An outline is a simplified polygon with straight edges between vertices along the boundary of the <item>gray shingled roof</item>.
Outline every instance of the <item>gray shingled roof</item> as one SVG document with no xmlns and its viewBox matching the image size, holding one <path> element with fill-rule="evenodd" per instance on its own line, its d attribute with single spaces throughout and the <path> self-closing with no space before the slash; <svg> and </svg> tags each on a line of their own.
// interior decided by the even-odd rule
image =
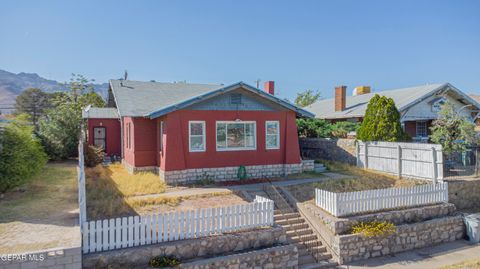
<svg viewBox="0 0 480 269">
<path fill-rule="evenodd" d="M 113 92 L 117 107 L 121 116 L 127 116 L 142 117 L 151 112 L 180 102 L 193 97 L 204 94 L 213 90 L 224 87 L 223 85 L 207 84 L 168 83 L 154 82 L 145 82 L 125 80 L 110 80 L 110 84 Z"/>
<path fill-rule="evenodd" d="M 110 107 L 105 108 L 87 107 L 86 109 L 82 111 L 82 117 L 85 118 L 92 118 L 90 119 L 99 118 L 105 118 L 118 119 L 119 117 L 116 108 L 108 108 Z"/>
<path fill-rule="evenodd" d="M 369 100 L 376 94 L 382 95 L 393 99 L 399 111 L 401 111 L 406 108 L 411 104 L 436 91 L 449 85 L 448 82 L 444 84 L 435 84 L 420 86 L 398 89 L 375 92 L 367 94 L 346 97 L 346 106 L 345 110 L 336 112 L 334 109 L 334 98 L 321 100 L 306 108 L 311 112 L 315 113 L 317 118 L 329 119 L 357 117 L 363 117 L 365 113 Z"/>
<path fill-rule="evenodd" d="M 239 82 L 228 86 L 211 84 L 164 83 L 156 82 L 145 82 L 122 80 L 111 80 L 110 84 L 120 116 L 145 117 L 155 118 L 166 114 L 176 110 L 185 108 L 193 104 L 213 97 L 226 92 L 240 88 L 253 92 L 264 98 L 294 111 L 299 115 L 305 117 L 313 117 L 313 114 L 288 102 L 242 82 Z"/>
</svg>

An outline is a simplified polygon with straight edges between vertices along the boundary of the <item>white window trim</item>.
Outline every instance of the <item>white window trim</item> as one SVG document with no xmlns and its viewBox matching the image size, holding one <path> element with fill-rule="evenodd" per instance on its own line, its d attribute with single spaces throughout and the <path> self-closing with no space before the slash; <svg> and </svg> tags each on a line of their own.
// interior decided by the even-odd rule
<svg viewBox="0 0 480 269">
<path fill-rule="evenodd" d="M 255 151 L 257 148 L 257 138 L 256 121 L 216 121 L 215 130 L 215 136 L 216 150 L 219 151 Z M 228 144 L 226 140 L 226 147 L 224 148 L 220 148 L 218 147 L 217 138 L 218 132 L 217 134 L 218 128 L 218 124 L 234 124 L 237 123 L 248 124 L 253 123 L 254 135 L 254 147 L 247 147 L 249 148 L 243 147 L 230 148 L 229 149 Z M 226 134 L 228 137 L 227 133 Z"/>
<path fill-rule="evenodd" d="M 265 124 L 265 146 L 267 150 L 271 150 L 280 149 L 280 122 L 278 121 L 266 121 Z M 277 139 L 277 146 L 275 147 L 268 147 L 267 142 L 267 136 L 272 135 L 272 136 L 275 134 L 268 134 L 268 130 L 267 127 L 268 123 L 276 123 L 277 125 L 277 135 L 276 133 Z"/>
<path fill-rule="evenodd" d="M 206 150 L 206 125 L 205 121 L 189 121 L 188 126 L 188 130 L 189 148 L 189 152 L 205 152 Z M 203 149 L 192 149 L 191 140 L 191 124 L 193 123 L 201 123 L 202 125 L 202 135 Z M 199 135 L 193 135 L 196 136 L 201 136 Z"/>
</svg>

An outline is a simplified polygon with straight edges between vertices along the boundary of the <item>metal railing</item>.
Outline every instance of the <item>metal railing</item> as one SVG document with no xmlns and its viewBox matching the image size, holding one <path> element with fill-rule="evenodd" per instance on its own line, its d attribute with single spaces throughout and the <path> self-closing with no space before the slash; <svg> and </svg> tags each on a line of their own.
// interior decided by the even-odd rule
<svg viewBox="0 0 480 269">
<path fill-rule="evenodd" d="M 470 147 L 466 149 L 461 151 L 456 151 L 448 153 L 444 153 L 444 162 L 443 167 L 444 173 L 444 177 L 450 178 L 473 177 L 478 177 L 480 174 L 480 163 L 479 159 L 480 155 L 480 147 Z"/>
</svg>

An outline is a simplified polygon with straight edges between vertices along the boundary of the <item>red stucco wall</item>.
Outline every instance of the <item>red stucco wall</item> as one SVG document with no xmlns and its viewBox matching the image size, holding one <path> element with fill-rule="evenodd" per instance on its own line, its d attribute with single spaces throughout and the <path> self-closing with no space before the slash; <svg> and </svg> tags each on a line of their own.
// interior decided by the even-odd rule
<svg viewBox="0 0 480 269">
<path fill-rule="evenodd" d="M 299 163 L 300 159 L 295 113 L 291 111 L 279 111 L 275 112 L 265 111 L 201 111 L 181 110 L 169 114 L 166 118 L 166 133 L 164 158 L 160 162 L 161 169 L 167 171 L 197 168 L 205 168 L 246 165 L 284 164 Z M 256 121 L 257 135 L 257 150 L 233 151 L 216 151 L 216 121 L 233 121 L 237 119 L 244 121 Z M 188 122 L 191 120 L 206 121 L 206 152 L 189 152 L 188 143 Z M 265 147 L 265 121 L 277 119 L 280 123 L 280 149 L 268 150 Z"/>
<path fill-rule="evenodd" d="M 93 131 L 94 127 L 106 127 L 106 155 L 115 155 L 120 156 L 121 153 L 120 122 L 118 119 L 87 119 L 88 133 L 88 144 L 94 145 L 94 138 Z"/>
<path fill-rule="evenodd" d="M 124 160 L 131 165 L 136 167 L 147 166 L 157 166 L 157 121 L 144 118 L 139 118 L 123 117 L 124 131 L 123 139 L 124 141 Z M 128 124 L 131 124 L 131 146 L 128 148 Z"/>
</svg>

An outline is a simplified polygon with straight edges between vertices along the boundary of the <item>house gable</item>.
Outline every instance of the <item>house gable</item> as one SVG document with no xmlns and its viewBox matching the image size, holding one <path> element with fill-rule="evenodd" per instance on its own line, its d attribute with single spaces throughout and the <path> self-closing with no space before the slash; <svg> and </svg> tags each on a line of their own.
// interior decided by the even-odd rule
<svg viewBox="0 0 480 269">
<path fill-rule="evenodd" d="M 234 84 L 211 91 L 171 105 L 151 112 L 144 115 L 144 117 L 148 117 L 152 119 L 162 116 L 177 110 L 184 109 L 200 102 L 208 100 L 217 96 L 223 95 L 231 92 L 235 90 L 242 89 L 246 90 L 257 96 L 264 99 L 290 110 L 295 111 L 296 114 L 302 117 L 313 118 L 315 115 L 307 110 L 300 108 L 289 102 L 281 99 L 266 92 L 251 86 L 242 82 Z"/>
<path fill-rule="evenodd" d="M 229 92 L 219 95 L 184 108 L 190 110 L 222 110 L 263 111 L 284 111 L 288 109 L 276 103 L 261 97 L 243 88 L 240 88 Z"/>
</svg>

